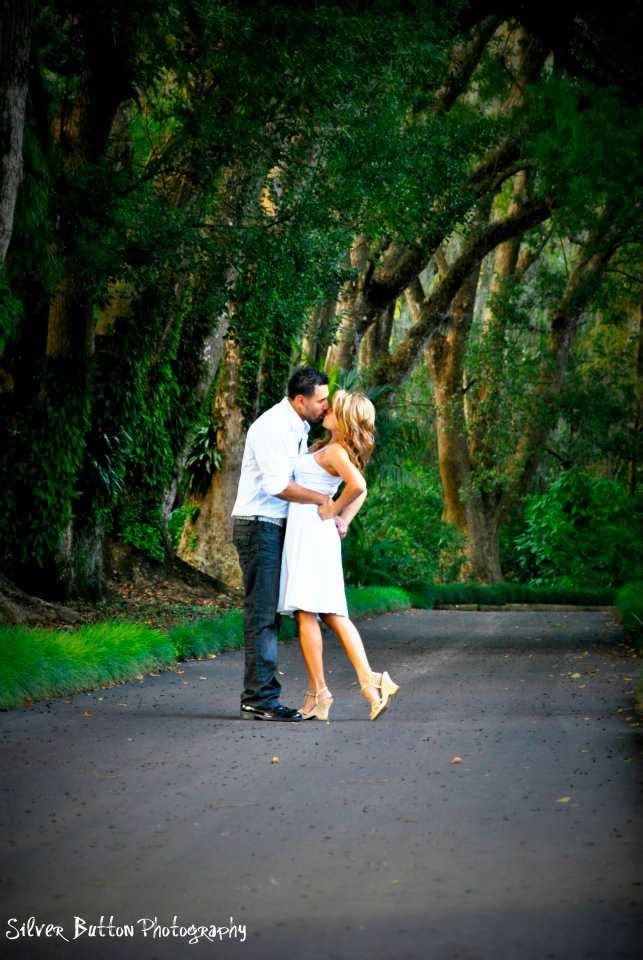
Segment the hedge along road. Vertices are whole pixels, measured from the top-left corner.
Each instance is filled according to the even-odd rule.
[[[141,681],[3,714],[0,719],[3,780],[2,937],[6,957],[141,958],[227,957],[311,959],[360,957],[476,960],[638,958],[643,940],[641,737],[633,712],[637,662],[622,642],[622,634],[607,612],[463,612],[413,611],[374,618],[360,623],[375,670],[387,668],[402,687],[390,710],[374,724],[337,643],[327,640],[328,681],[335,696],[330,723],[280,724],[237,719],[243,653],[228,653]],[[280,647],[284,703],[298,705],[306,685],[297,643]]]

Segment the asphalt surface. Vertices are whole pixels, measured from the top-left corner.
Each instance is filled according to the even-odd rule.
[[[2,826],[0,937],[5,958],[230,958],[318,960],[352,958],[447,960],[562,960],[638,958],[643,954],[642,740],[632,708],[638,663],[622,644],[621,632],[606,612],[466,612],[412,611],[359,622],[375,670],[387,669],[402,687],[388,712],[372,724],[347,662],[333,640],[327,643],[328,680],[335,697],[330,723],[281,724],[237,719],[242,652],[229,653],[137,682],[0,715]],[[298,706],[306,686],[297,644],[280,647],[284,703]],[[32,924],[54,924],[48,932]]]

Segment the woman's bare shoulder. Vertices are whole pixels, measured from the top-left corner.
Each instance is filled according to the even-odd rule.
[[[359,472],[352,461],[347,449],[340,442],[332,442],[325,448],[326,456],[326,463],[332,465],[338,473],[344,473],[348,470],[352,474]]]
[[[336,441],[328,443],[323,450],[330,459],[339,459],[345,461],[351,461],[346,448],[340,443]]]

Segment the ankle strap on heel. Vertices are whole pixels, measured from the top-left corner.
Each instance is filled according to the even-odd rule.
[[[381,682],[378,684],[374,682],[374,677],[375,675],[372,671],[369,675],[369,679],[368,682],[360,687],[360,691],[364,692],[366,688],[371,687],[375,688],[376,690],[381,688],[382,685]]]
[[[308,690],[306,696],[309,696],[314,699],[316,705],[318,704],[318,700],[321,696],[322,693],[326,692],[330,695],[330,691],[326,686],[319,691],[315,694]]]

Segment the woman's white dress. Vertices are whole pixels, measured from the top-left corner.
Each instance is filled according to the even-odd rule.
[[[341,542],[334,519],[320,520],[316,504],[305,504],[290,502],[289,507],[282,561],[278,612],[290,614],[298,610],[320,613],[329,613],[348,616],[341,556]],[[341,483],[341,478],[332,475],[317,463],[314,453],[307,453],[298,458],[294,471],[294,481],[304,487],[318,491],[332,497]]]

